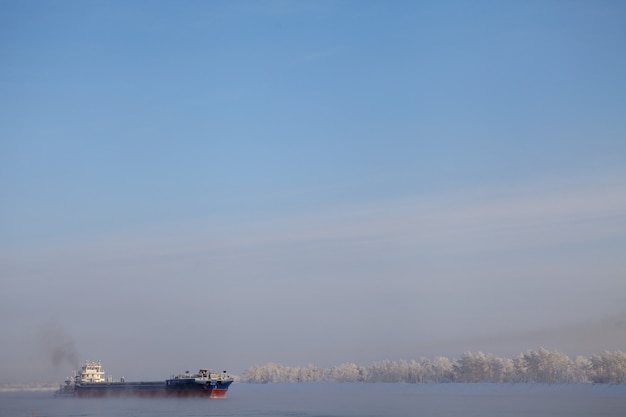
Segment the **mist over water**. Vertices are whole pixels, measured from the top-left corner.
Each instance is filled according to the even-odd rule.
[[[626,385],[602,385],[580,384],[555,385],[537,384],[423,384],[419,385],[374,383],[308,383],[304,384],[235,384],[224,399],[213,400],[199,399],[125,399],[109,398],[99,399],[53,398],[51,393],[0,393],[0,416],[9,417],[30,415],[51,417],[72,416],[94,417],[193,416],[221,416],[280,417],[284,416],[369,417],[439,416],[444,417],[478,416],[485,417],[531,416],[538,417],[587,417],[591,416],[622,417],[626,414]]]

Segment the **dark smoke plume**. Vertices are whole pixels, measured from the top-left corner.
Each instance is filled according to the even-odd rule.
[[[41,336],[42,344],[50,358],[52,365],[56,367],[59,367],[65,364],[71,365],[74,369],[79,369],[79,356],[76,349],[74,341],[58,323],[54,322],[47,322],[42,327]]]

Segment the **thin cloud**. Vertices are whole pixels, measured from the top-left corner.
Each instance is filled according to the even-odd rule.
[[[386,248],[428,249],[447,254],[515,250],[525,248],[538,248],[615,239],[626,235],[626,194],[622,183],[601,186],[590,184],[576,184],[556,189],[552,187],[527,187],[518,195],[512,190],[504,192],[500,188],[467,190],[447,194],[418,196],[334,207],[315,213],[297,213],[279,218],[261,220],[219,228],[212,227],[210,221],[179,227],[173,226],[168,230],[154,230],[144,236],[140,230],[137,235],[113,236],[82,248],[68,247],[60,252],[86,254],[80,259],[91,259],[106,262],[116,259],[145,258],[167,258],[171,256],[192,256],[219,252],[236,254],[240,250],[248,251],[271,247],[310,244],[362,245],[376,251]],[[55,256],[63,256],[55,251]],[[294,246],[291,251],[299,250]]]
[[[626,194],[622,185],[602,187],[586,186],[555,190],[541,190],[523,195],[485,195],[471,202],[463,201],[466,191],[458,195],[418,197],[341,207],[319,215],[302,216],[258,226],[258,230],[238,236],[231,236],[220,241],[225,247],[250,246],[317,241],[376,239],[386,241],[395,241],[429,246],[452,247],[467,244],[466,250],[475,250],[470,241],[480,238],[491,243],[493,248],[529,246],[539,246],[609,239],[625,235]]]

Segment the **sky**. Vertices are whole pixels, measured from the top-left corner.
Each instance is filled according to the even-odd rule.
[[[626,349],[626,6],[622,1],[185,1],[6,1],[0,5],[0,382],[59,381],[85,360],[100,360],[113,378],[160,379],[181,371],[209,367],[240,374],[250,366],[270,362],[320,366],[439,356],[456,357],[469,350],[511,357],[542,346],[576,356]]]

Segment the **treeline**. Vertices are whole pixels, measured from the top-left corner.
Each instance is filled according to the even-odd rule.
[[[491,383],[593,383],[626,384],[626,353],[620,351],[603,353],[586,357],[579,356],[573,359],[569,358],[566,354],[541,348],[537,350],[530,350],[512,359],[481,353],[465,353],[459,358],[453,361],[445,357],[424,358],[419,361],[394,361],[386,360],[372,363],[366,366],[347,363],[327,369],[310,365],[303,367],[291,367],[273,363],[251,367],[244,372],[241,382],[256,383],[329,382],[373,382],[418,383],[476,382]]]

